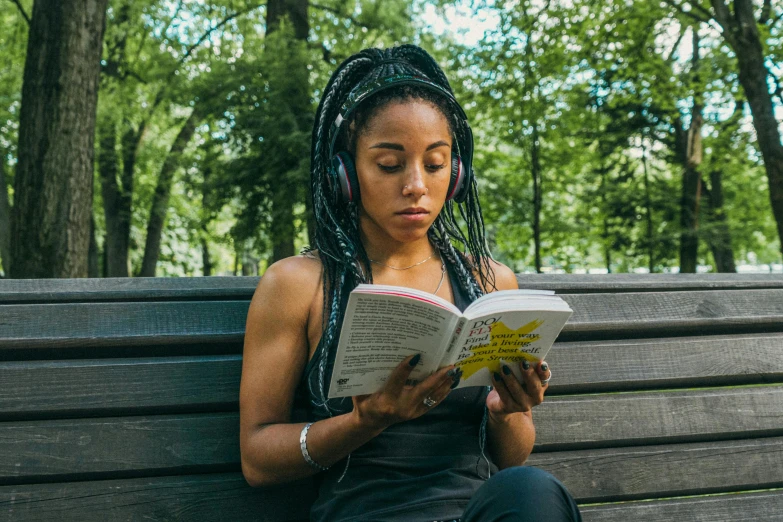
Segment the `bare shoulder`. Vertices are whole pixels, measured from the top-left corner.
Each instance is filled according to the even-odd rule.
[[[497,290],[515,290],[519,288],[515,273],[508,267],[502,263],[498,262],[490,258],[488,260],[489,266],[494,275],[495,288],[485,288],[485,292],[491,292]],[[480,283],[480,279],[477,267],[474,271],[474,275]],[[472,259],[469,255],[468,259],[472,262]]]
[[[286,258],[278,261],[269,266],[262,276],[256,289],[251,304],[251,309],[274,302],[279,312],[296,316],[302,314],[306,315],[313,297],[320,286],[322,270],[321,260],[316,256],[312,255],[300,255]]]

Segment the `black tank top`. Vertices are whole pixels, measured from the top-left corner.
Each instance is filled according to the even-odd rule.
[[[489,475],[498,471],[487,452],[480,449],[480,430],[488,387],[469,387],[452,391],[446,399],[421,417],[391,426],[352,453],[348,469],[345,458],[315,478],[319,494],[311,510],[311,521],[320,522],[394,522],[398,521],[417,522],[460,518],[470,498]],[[305,369],[301,385],[310,401],[308,415],[313,422],[330,416],[310,393],[306,383],[318,384],[318,359],[324,347],[321,341]],[[456,306],[462,311],[470,303],[449,266],[448,274],[452,287]],[[330,400],[329,405],[334,416],[352,411],[351,398]],[[330,353],[323,379],[328,389],[334,360],[334,353]]]

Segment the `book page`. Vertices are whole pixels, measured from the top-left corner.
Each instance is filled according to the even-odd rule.
[[[571,311],[546,311],[518,310],[497,312],[487,316],[468,318],[455,345],[442,365],[454,364],[463,371],[463,377],[458,387],[493,385],[492,372],[501,372],[501,364],[506,363],[517,377],[521,380],[520,362],[524,359],[534,365],[543,359],[571,314]]]
[[[412,383],[418,382],[436,370],[443,350],[457,319],[455,314],[439,306],[411,297],[353,292],[349,298],[337,351],[329,392],[329,398],[345,397],[370,393],[380,390],[393,370],[408,355],[421,353],[421,360],[411,375]]]

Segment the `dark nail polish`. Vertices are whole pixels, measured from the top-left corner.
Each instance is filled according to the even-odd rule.
[[[501,375],[497,372],[493,372],[494,379],[497,381],[501,381],[502,379]]]
[[[421,355],[422,354],[417,354],[409,361],[409,365],[412,367],[415,367],[418,363],[420,361]]]
[[[459,384],[461,380],[461,376],[456,376],[453,383],[450,387],[450,389],[452,389],[456,388]]]
[[[453,380],[457,375],[457,370],[453,368],[447,371],[447,376],[452,378]]]
[[[502,366],[502,370],[505,375],[509,375],[511,374],[511,370],[510,369],[507,365],[503,364]]]
[[[523,360],[522,363],[523,368],[526,370],[528,370],[530,367],[530,365],[528,361],[527,360]]]
[[[547,371],[548,369],[548,365],[547,363],[543,363],[541,366],[541,370],[543,371]]]

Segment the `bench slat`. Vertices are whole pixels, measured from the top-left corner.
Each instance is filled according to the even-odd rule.
[[[26,420],[64,417],[113,416],[146,413],[172,413],[194,411],[235,411],[238,407],[238,393],[242,361],[240,355],[193,357],[166,357],[135,359],[106,359],[51,361],[25,361],[0,363],[0,372],[4,384],[0,388],[0,420]]]
[[[0,518],[22,522],[37,522],[41,520],[100,522],[107,520],[150,520],[167,521],[173,518],[184,521],[257,521],[274,522],[306,520],[308,507],[314,497],[313,488],[306,482],[272,488],[249,488],[239,472],[185,476],[7,486],[0,486]],[[711,496],[580,507],[585,522],[624,522],[628,520],[660,521],[683,520],[698,522],[736,521],[756,522],[777,521],[783,511],[783,490],[765,492]]]
[[[546,358],[554,371],[548,394],[581,393],[659,388],[717,386],[783,382],[783,333],[771,334],[749,334],[733,336],[702,336],[612,341],[560,342],[555,344]]]
[[[256,276],[212,276],[208,277],[156,278],[123,278],[0,280],[0,304],[7,303],[105,302],[128,300],[208,300],[239,299],[250,300],[260,279]],[[678,291],[728,289],[760,289],[783,288],[783,274],[594,274],[590,275],[568,274],[517,274],[519,288],[544,289],[555,290],[559,293]]]
[[[141,416],[119,418],[73,419],[0,423],[0,483],[34,482],[43,480],[92,479],[94,474],[103,474],[101,478],[193,472],[205,470],[222,471],[239,469],[238,413],[223,413]],[[536,451],[561,450],[747,438],[783,435],[783,386],[760,386],[756,387],[653,393],[610,394],[576,397],[554,397],[538,407],[535,415],[537,436]]]
[[[20,422],[0,423],[0,484],[28,483],[53,480],[64,481],[106,478],[123,478],[131,476],[195,473],[239,470],[238,413],[213,413],[209,414],[172,415]]]
[[[560,341],[694,335],[783,331],[783,289],[763,290],[692,292],[596,294],[570,294],[561,296],[575,311],[559,337]]]
[[[757,386],[658,392],[616,393],[576,396],[558,396],[550,398],[536,408],[534,415],[536,427],[536,448],[540,451],[547,451],[619,445],[624,446],[679,442],[693,442],[733,438],[783,435],[783,386],[761,385]]]
[[[611,504],[581,508],[584,522],[626,522],[630,520],[649,522],[668,522],[678,520],[693,522],[780,522],[783,511],[783,490],[745,494],[736,494],[645,502],[633,502],[616,505]]]
[[[15,349],[25,351],[45,349],[66,355],[68,348],[118,346],[145,346],[194,342],[207,343],[242,343],[248,307],[247,301],[205,301],[198,302],[99,303],[26,305],[3,305],[0,326],[0,356]],[[611,294],[572,294],[563,296],[575,311],[560,336],[560,341],[627,338],[692,334],[746,333],[783,331],[783,289],[765,290]]]
[[[783,487],[783,436],[770,438],[730,441],[587,450],[532,454],[527,463],[550,472],[563,482],[574,497],[582,503],[609,502]]]
[[[65,417],[111,416],[130,414],[236,410],[241,367],[241,355],[49,361],[24,361],[0,363],[4,386],[0,387],[0,420],[26,420]],[[556,374],[548,392],[550,397],[566,393],[591,393],[603,391],[783,382],[783,334],[758,334],[756,335],[693,337],[615,341],[556,343],[548,359]]]
[[[271,488],[250,488],[239,472],[169,477],[163,477],[9,486],[0,486],[0,519],[18,522],[39,522],[43,520],[55,520],[65,522],[100,522],[120,520],[146,520],[168,522],[172,520],[202,522],[216,521],[235,522],[252,521],[277,522],[307,519],[310,505],[316,496],[310,483],[288,485]]]

